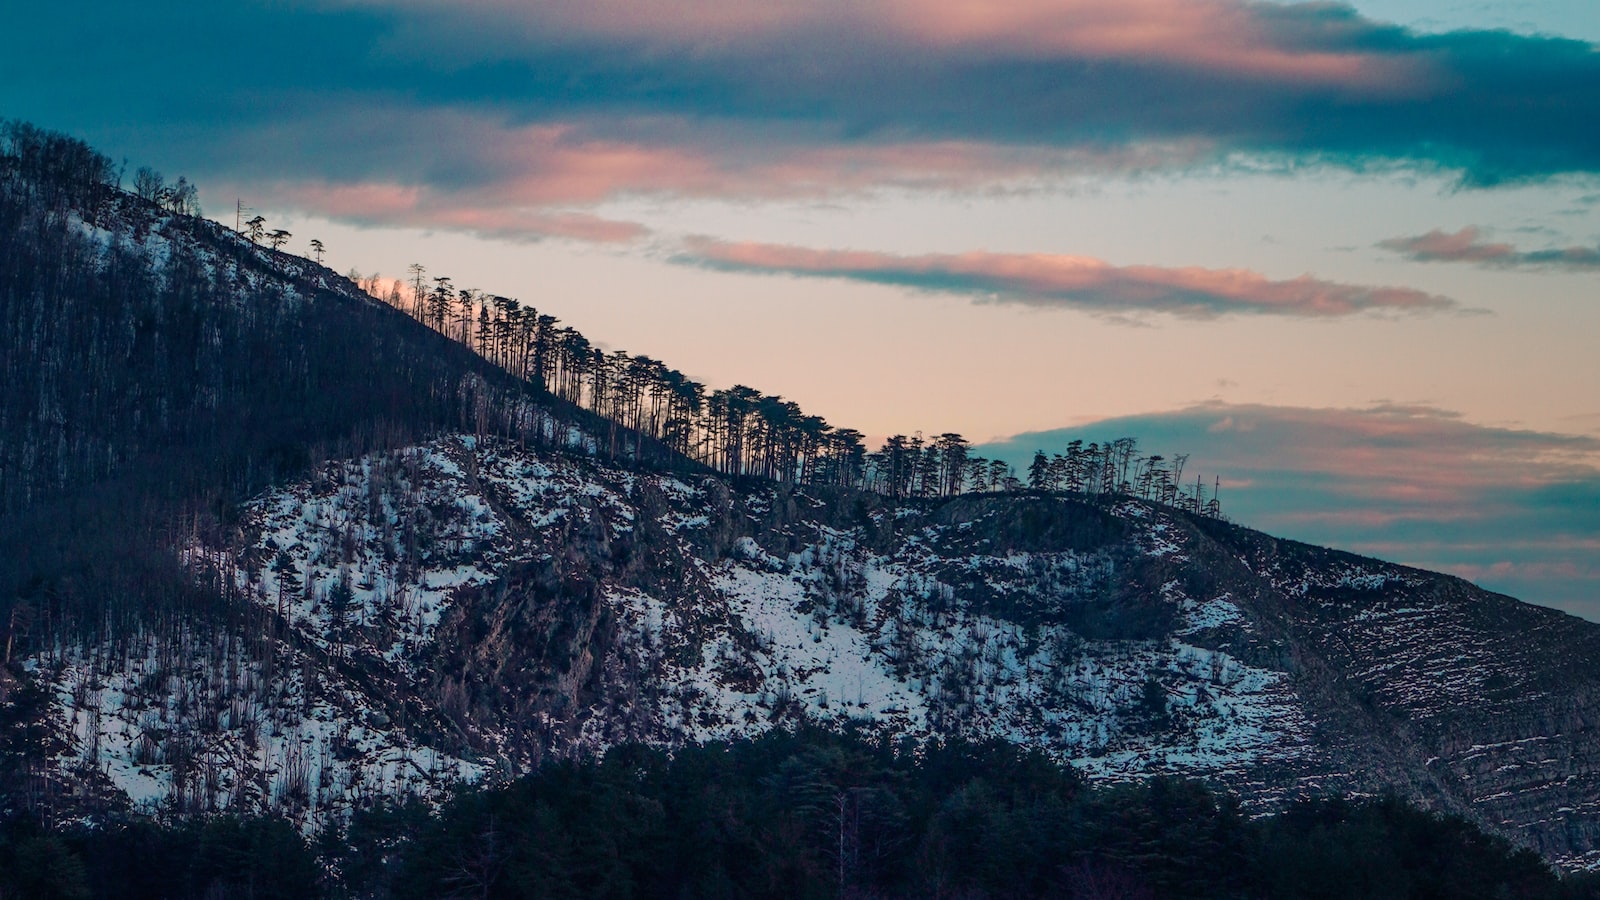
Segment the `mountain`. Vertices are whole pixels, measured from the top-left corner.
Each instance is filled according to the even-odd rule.
[[[0,772],[6,802],[89,810],[120,806],[166,815],[211,810],[283,810],[308,830],[385,796],[443,797],[455,782],[504,780],[548,761],[637,742],[668,747],[814,722],[912,737],[994,737],[1041,749],[1102,781],[1180,773],[1212,779],[1260,810],[1304,793],[1396,793],[1465,816],[1568,865],[1587,865],[1600,850],[1600,755],[1595,752],[1600,627],[1444,576],[1274,538],[1194,511],[1114,492],[999,491],[907,499],[849,487],[725,475],[506,372],[322,267],[114,187],[108,162],[74,142],[11,125],[0,161],[0,306],[6,380],[0,402],[0,612],[5,627]]]

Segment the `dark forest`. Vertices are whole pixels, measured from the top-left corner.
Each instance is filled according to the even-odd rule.
[[[554,764],[503,788],[466,791],[437,811],[418,803],[385,804],[357,814],[348,827],[305,840],[282,819],[216,817],[163,826],[135,818],[43,828],[35,821],[13,818],[0,833],[0,896],[167,898],[237,897],[712,898],[756,897],[1165,898],[1575,898],[1600,896],[1600,883],[1590,876],[1559,878],[1534,854],[1484,833],[1463,819],[1426,813],[1393,798],[1303,800],[1261,819],[1198,782],[1166,779],[1096,788],[1041,754],[1002,744],[899,745],[805,728],[740,742],[683,748],[675,754],[622,746],[598,762]]]

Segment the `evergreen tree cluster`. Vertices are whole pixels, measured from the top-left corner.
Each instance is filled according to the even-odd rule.
[[[1215,518],[1221,518],[1220,497],[1220,479],[1214,479],[1209,498],[1203,480],[1197,477],[1192,486],[1183,483],[1183,473],[1188,457],[1182,454],[1169,458],[1159,454],[1141,455],[1135,438],[1121,438],[1102,444],[1091,443],[1085,447],[1082,440],[1071,440],[1065,454],[1048,455],[1037,450],[1027,471],[1028,487],[1036,490],[1094,494],[1117,494],[1136,497]]]
[[[1395,799],[1299,801],[1269,817],[1251,818],[1230,798],[1195,781],[1167,780],[1091,788],[1069,768],[1006,743],[915,745],[802,728],[745,741],[684,748],[674,756],[632,745],[615,749],[599,762],[553,764],[506,787],[469,791],[436,811],[414,802],[360,812],[348,828],[307,844],[282,820],[217,817],[162,827],[141,820],[48,828],[19,817],[0,830],[0,897],[236,897],[729,898],[942,897],[983,898],[1572,898],[1600,896],[1600,883],[1589,877],[1559,877],[1532,853],[1485,834],[1463,819],[1426,812]]]
[[[597,349],[580,331],[520,300],[454,286],[450,276],[426,277],[427,267],[413,263],[410,283],[354,274],[360,287],[512,374],[610,422],[607,454],[628,453],[628,433],[654,440],[721,473],[801,484],[837,486],[878,492],[894,498],[944,498],[970,492],[1017,491],[1025,486],[1007,463],[974,455],[963,435],[947,431],[934,437],[894,435],[870,453],[859,430],[831,426],[823,418],[805,413],[797,403],[742,385],[712,390],[652,357]],[[1181,483],[1185,456],[1138,455],[1136,440],[1124,438],[1102,444],[1074,442],[1065,456],[1035,461],[1026,486],[1033,489],[1137,497],[1220,518],[1221,514],[1215,482],[1209,499],[1202,481],[1190,488]]]
[[[512,374],[610,422],[607,452],[614,457],[629,431],[661,442],[673,450],[727,475],[757,477],[791,483],[820,484],[882,490],[916,486],[907,496],[948,496],[968,490],[990,490],[1017,483],[1006,465],[970,456],[967,442],[957,434],[944,434],[933,441],[897,436],[878,453],[868,454],[859,431],[832,427],[823,418],[807,414],[794,402],[742,385],[712,390],[652,357],[598,349],[580,331],[516,299],[453,286],[450,276],[426,277],[426,267],[414,263],[411,282],[357,279],[367,290]],[[890,484],[889,466],[909,466],[903,455],[913,441],[919,458],[905,476]]]

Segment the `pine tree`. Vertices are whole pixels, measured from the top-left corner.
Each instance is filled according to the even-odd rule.
[[[1050,461],[1041,449],[1036,451],[1028,470],[1028,487],[1035,490],[1045,490],[1050,483],[1051,479],[1050,475],[1051,465]]]
[[[329,612],[329,641],[337,646],[344,643],[354,600],[353,590],[351,586],[349,570],[345,567],[329,592],[327,600]]]
[[[280,619],[285,615],[285,598],[287,594],[299,591],[303,585],[292,557],[285,550],[280,550],[271,565],[271,570],[277,575],[278,587],[278,597],[277,612]]]

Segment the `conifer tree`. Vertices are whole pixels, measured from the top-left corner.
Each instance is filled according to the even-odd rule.
[[[354,600],[354,596],[348,568],[342,568],[339,576],[329,592],[327,600],[329,612],[329,641],[337,647],[345,642]]]
[[[1051,483],[1051,463],[1042,450],[1037,450],[1028,469],[1028,487],[1035,490],[1046,490]]]
[[[280,550],[276,556],[270,568],[277,575],[278,589],[278,598],[277,611],[280,618],[284,615],[285,607],[285,599],[288,594],[299,591],[303,586],[296,566],[291,556],[284,550]]]

